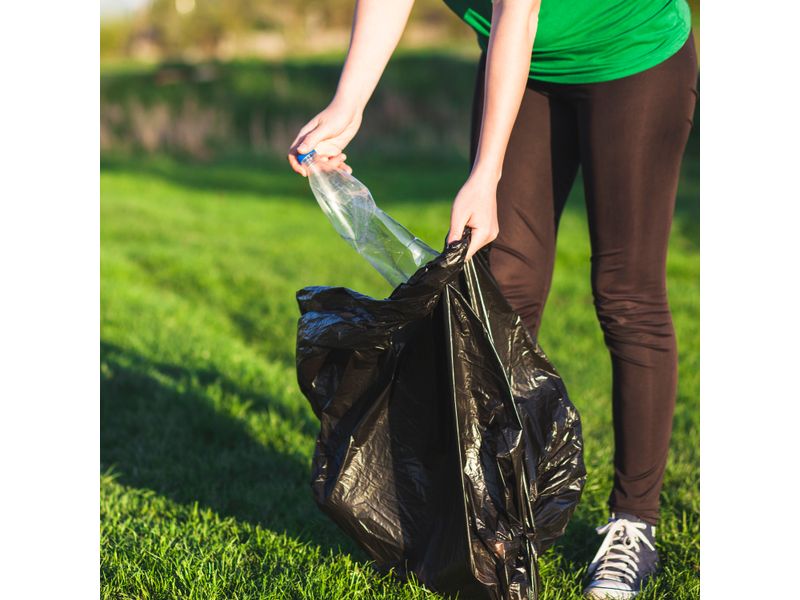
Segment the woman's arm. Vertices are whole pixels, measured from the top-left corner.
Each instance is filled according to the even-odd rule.
[[[448,242],[460,239],[465,225],[473,229],[467,257],[471,258],[478,249],[495,239],[498,233],[496,202],[496,191],[510,134],[519,109],[529,74],[532,49],[538,22],[540,0],[494,0],[491,29],[487,53],[484,108],[476,157],[469,178],[459,192],[453,204]]]
[[[322,156],[341,161],[345,158],[341,152],[354,136],[360,125],[363,111],[404,31],[414,0],[358,0],[355,8],[350,45],[335,96],[329,105],[302,128],[292,144],[288,156],[292,169],[305,176],[305,169],[296,161],[296,153],[306,153],[314,149]]]

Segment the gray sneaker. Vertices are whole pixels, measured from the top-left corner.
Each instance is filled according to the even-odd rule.
[[[608,523],[597,529],[598,534],[605,535],[604,539],[588,570],[590,581],[583,592],[585,598],[597,600],[633,599],[641,590],[645,582],[658,568],[658,554],[655,548],[655,527],[630,514],[620,513],[613,513]]]

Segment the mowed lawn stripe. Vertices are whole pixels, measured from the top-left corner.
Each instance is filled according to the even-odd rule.
[[[308,484],[317,423],[295,382],[294,345],[298,313],[294,293],[305,285],[341,285],[383,298],[390,290],[377,273],[338,238],[315,203],[303,179],[292,175],[282,164],[241,161],[194,165],[163,158],[117,160],[104,165],[101,177],[101,337],[101,577],[103,598],[437,598],[422,587],[377,576],[369,567],[366,555],[315,507]],[[593,310],[589,280],[589,244],[579,187],[573,194],[561,224],[556,271],[543,321],[541,343],[560,371],[583,418],[589,477],[583,499],[566,535],[541,561],[546,599],[579,598],[581,576],[599,541],[593,529],[604,521],[613,450],[610,404],[610,363]],[[691,159],[685,169],[670,251],[669,286],[681,361],[672,453],[666,477],[659,540],[665,571],[641,598],[699,598],[699,242],[696,237],[696,165]],[[447,231],[450,202],[465,174],[465,164],[416,162],[366,166],[355,173],[371,187],[379,204],[433,246],[440,246]]]

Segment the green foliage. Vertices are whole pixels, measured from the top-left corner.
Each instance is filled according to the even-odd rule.
[[[354,0],[326,0],[322,2],[307,0],[153,0],[135,14],[101,21],[101,59],[108,60],[135,58],[142,53],[136,44],[147,43],[156,61],[195,58],[211,59],[226,56],[272,56],[305,55],[334,50],[341,54],[346,50],[355,4]],[[409,20],[405,43],[438,47],[473,42],[475,35],[439,0],[417,0]],[[256,39],[261,34],[271,34],[272,43],[268,48],[246,45],[232,50],[230,44]]]
[[[280,25],[279,18],[282,12],[277,2],[254,2],[250,0],[201,0],[194,2],[192,11],[184,15],[176,9],[176,0],[153,0],[139,20],[141,30],[150,28],[151,34],[161,47],[166,56],[178,55],[186,48],[196,47],[210,51],[215,50],[226,34],[235,35],[252,30],[256,31],[274,29]]]
[[[329,102],[335,90],[341,66],[339,57],[324,59],[295,59],[279,62],[245,61],[200,63],[172,62],[159,65],[105,69],[101,81],[101,143],[104,151],[138,151],[181,154],[204,158],[235,152],[283,155],[301,126]],[[393,59],[365,112],[363,127],[347,151],[350,156],[379,151],[408,154],[425,150],[463,155],[468,147],[468,125],[477,59],[443,51],[437,52],[401,52]]]
[[[101,597],[110,599],[381,598],[434,598],[422,587],[375,575],[365,555],[316,508],[309,489],[310,463],[318,424],[297,387],[294,367],[295,291],[306,285],[344,285],[372,295],[386,296],[389,286],[336,236],[313,200],[305,180],[290,173],[285,164],[243,159],[196,165],[165,158],[104,158],[102,166],[101,299]],[[555,278],[542,326],[541,344],[558,367],[583,418],[589,476],[585,494],[565,537],[541,560],[546,600],[577,599],[580,579],[600,540],[592,528],[604,522],[612,456],[609,359],[590,303],[588,234],[578,185],[562,220]],[[697,141],[694,137],[685,165],[669,260],[669,288],[680,352],[679,394],[671,455],[662,497],[664,514],[657,541],[666,563],[663,573],[641,598],[699,598],[699,256],[697,226]],[[364,158],[353,165],[383,207],[436,248],[446,234],[450,202],[468,170],[464,160],[385,162]]]

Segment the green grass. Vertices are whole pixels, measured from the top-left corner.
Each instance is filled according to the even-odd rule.
[[[317,426],[313,414],[296,385],[294,350],[297,309],[293,293],[308,284],[344,285],[380,297],[390,291],[377,274],[339,239],[319,211],[303,179],[292,175],[283,164],[260,164],[245,160],[193,166],[168,159],[105,159],[102,166],[101,575],[103,598],[436,598],[422,587],[381,578],[372,571],[366,556],[315,507],[308,482]],[[592,528],[605,522],[612,453],[609,359],[592,308],[589,280],[589,243],[579,189],[575,190],[562,223],[555,277],[541,332],[541,343],[561,373],[583,418],[588,479],[583,499],[564,538],[541,559],[546,599],[579,598],[581,576],[599,541]],[[663,519],[658,535],[665,570],[641,598],[699,598],[699,258],[696,142],[694,138],[684,170],[669,259],[669,288],[680,352],[679,395],[670,460],[663,493]],[[434,246],[440,247],[447,228],[449,204],[465,173],[465,163],[408,162],[384,167],[362,159],[356,174],[370,186],[380,204]]]

